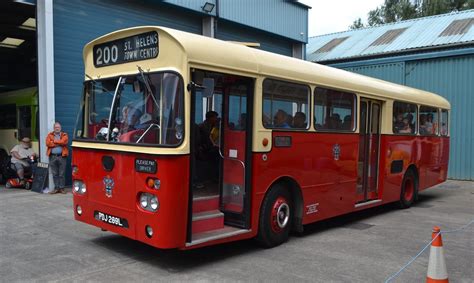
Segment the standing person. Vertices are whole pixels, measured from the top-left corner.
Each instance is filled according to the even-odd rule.
[[[47,150],[47,154],[49,157],[49,164],[50,168],[53,178],[55,189],[49,192],[51,194],[61,193],[66,194],[66,191],[64,190],[65,184],[65,174],[66,162],[68,154],[68,135],[64,132],[61,131],[61,125],[59,122],[55,122],[54,127],[54,131],[49,133],[46,139]]]

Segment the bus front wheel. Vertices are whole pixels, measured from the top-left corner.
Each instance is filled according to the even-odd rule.
[[[399,203],[399,207],[402,208],[409,208],[414,202],[416,197],[417,191],[417,181],[416,176],[412,169],[409,169],[405,174],[404,178],[403,179],[401,187],[401,191]]]
[[[264,247],[269,248],[280,245],[288,240],[292,222],[293,204],[292,206],[291,196],[287,189],[282,184],[277,184],[273,186],[265,197],[261,209],[259,223],[259,230],[257,239]]]

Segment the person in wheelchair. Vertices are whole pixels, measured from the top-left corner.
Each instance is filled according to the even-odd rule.
[[[31,147],[31,141],[28,137],[24,137],[20,142],[20,144],[14,146],[10,152],[12,157],[11,158],[11,164],[12,168],[16,171],[18,177],[21,185],[24,185],[25,181],[24,182],[25,174],[31,175],[35,172],[31,165],[29,161],[31,159],[36,159],[37,155]]]

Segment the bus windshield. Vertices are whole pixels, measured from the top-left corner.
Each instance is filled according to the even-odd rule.
[[[85,82],[83,106],[78,118],[74,137],[79,140],[97,141],[113,143],[125,143],[170,146],[175,146],[180,144],[183,138],[183,122],[184,118],[183,97],[183,83],[181,77],[174,73],[156,73],[148,74],[140,72],[140,74],[124,76],[99,80],[90,80]]]

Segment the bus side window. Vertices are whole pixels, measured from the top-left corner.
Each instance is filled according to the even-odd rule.
[[[422,135],[437,135],[438,131],[438,109],[436,108],[424,106],[420,106],[420,112],[419,133]]]
[[[392,125],[393,129],[393,133],[406,134],[415,134],[417,125],[417,112],[418,110],[417,105],[396,101],[395,101],[393,105],[393,123]]]
[[[356,96],[352,93],[317,87],[315,90],[315,99],[314,112],[315,128],[318,130],[355,131],[354,114]]]
[[[444,109],[441,110],[440,128],[440,134],[443,136],[448,136],[449,132],[448,126],[448,110]]]
[[[263,83],[263,112],[262,121],[265,128],[282,129],[293,129],[304,130],[309,128],[308,111],[308,107],[310,99],[310,90],[309,86],[270,79],[266,79]]]

